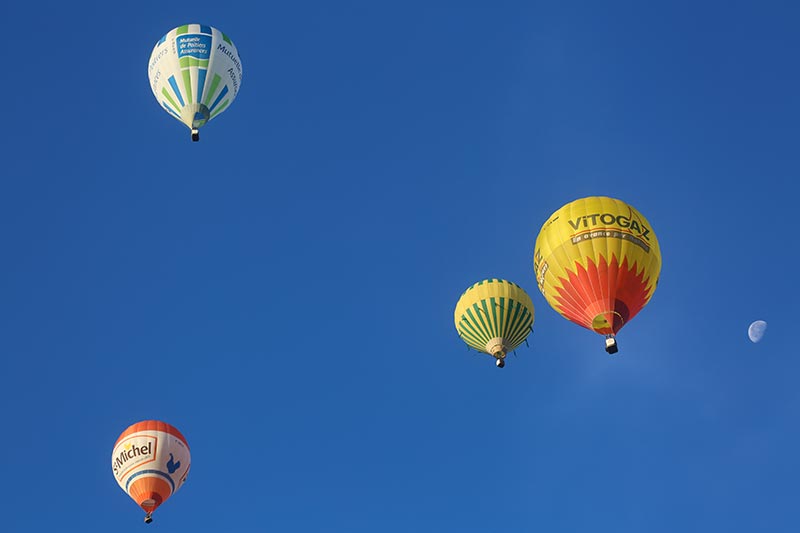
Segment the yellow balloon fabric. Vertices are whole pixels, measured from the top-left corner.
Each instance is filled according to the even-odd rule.
[[[481,281],[471,286],[462,294],[455,308],[455,327],[464,342],[476,350],[489,354],[499,359],[504,358],[507,353],[517,348],[527,337],[531,330],[534,319],[534,309],[531,299],[521,287],[507,280],[493,278]]]
[[[573,201],[556,211],[544,224],[536,240],[534,255],[534,269],[538,286],[548,303],[564,317],[579,325],[603,335],[614,335],[646,305],[655,291],[661,268],[661,254],[657,238],[648,221],[634,208],[621,200],[605,197],[588,197]]]

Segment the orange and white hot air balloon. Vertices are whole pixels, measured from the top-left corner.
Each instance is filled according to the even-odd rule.
[[[149,524],[152,520],[152,513],[183,485],[186,480],[190,467],[190,451],[186,439],[176,428],[164,422],[151,420],[134,423],[120,435],[114,446],[111,459],[113,473],[118,484],[146,513],[144,521]]]

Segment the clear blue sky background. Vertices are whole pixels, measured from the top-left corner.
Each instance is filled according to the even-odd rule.
[[[0,9],[4,30],[0,187],[0,319],[3,531],[346,532],[790,532],[800,521],[796,323],[798,250],[797,219],[800,132],[798,2],[680,1],[436,2],[198,2],[5,2]],[[619,196],[645,213],[661,242],[664,269],[651,304],[619,334],[620,355],[606,356],[601,338],[568,322],[548,306],[536,288],[532,271],[533,246],[542,222],[562,204],[587,195]],[[200,144],[158,106],[148,85],[146,65],[154,43],[171,28],[188,22],[210,23],[229,34],[240,51],[245,78],[232,108],[203,129]],[[151,418],[170,421],[188,437],[194,459],[189,482],[144,526],[141,511],[116,485],[109,466],[112,444],[129,423]],[[503,371],[466,349],[453,328],[453,308],[464,288],[485,277],[504,277],[523,285],[537,306],[534,334]],[[747,340],[747,325],[758,318],[770,323],[760,344]]]

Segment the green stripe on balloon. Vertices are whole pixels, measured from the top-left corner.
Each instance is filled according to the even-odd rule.
[[[224,110],[230,101],[231,100],[227,99],[223,102],[222,102],[212,114],[211,112],[210,118],[213,118]]]
[[[176,112],[180,113],[180,109],[181,109],[172,97],[172,95],[167,91],[166,87],[162,87],[162,94],[173,107],[174,108]]]
[[[212,82],[211,86],[209,90],[203,103],[209,108],[211,100],[214,95],[221,80],[221,77],[215,73]]]

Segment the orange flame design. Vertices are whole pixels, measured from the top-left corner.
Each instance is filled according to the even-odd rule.
[[[575,272],[568,270],[568,278],[559,277],[560,285],[555,286],[558,294],[553,296],[558,303],[558,310],[564,317],[581,326],[604,335],[615,334],[643,308],[653,294],[648,288],[649,280],[644,278],[644,269],[637,273],[637,263],[628,264],[628,259],[624,256],[621,264],[613,253],[609,264],[601,253],[598,265],[589,257],[586,269],[579,262],[575,262]]]

